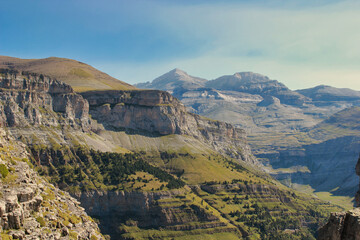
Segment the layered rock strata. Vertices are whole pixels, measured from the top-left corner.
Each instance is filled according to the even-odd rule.
[[[62,124],[85,129],[89,128],[90,120],[88,115],[89,107],[88,102],[79,95],[75,93],[69,85],[42,75],[24,72],[20,73],[14,70],[0,69],[0,112],[1,124],[11,127],[25,127],[31,125],[39,126],[39,125],[56,127]],[[58,120],[61,115],[62,123]],[[48,114],[52,112],[55,114]]]
[[[135,192],[113,191],[93,191],[81,193],[78,197],[84,207],[89,214],[96,217],[100,222],[102,231],[116,239],[122,239],[119,235],[125,233],[118,229],[122,224],[136,226],[143,229],[163,229],[175,231],[185,231],[207,229],[211,231],[219,231],[224,232],[229,231],[233,232],[236,231],[233,227],[222,221],[211,212],[185,198],[189,190],[180,189],[178,190],[151,192]],[[223,228],[220,230],[215,228]]]
[[[109,130],[123,130],[130,129],[141,132],[162,135],[179,134],[184,135],[188,135],[209,144],[217,151],[248,162],[257,163],[255,159],[251,154],[251,150],[247,144],[245,131],[237,128],[230,124],[205,118],[198,115],[187,112],[186,108],[182,103],[167,92],[155,90],[147,90],[143,91],[99,91],[82,93],[83,97],[88,100],[90,107],[90,115]]]

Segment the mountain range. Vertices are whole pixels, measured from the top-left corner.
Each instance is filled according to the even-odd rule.
[[[119,81],[115,87],[110,84],[113,78],[77,61],[65,59],[22,60],[6,57],[0,57],[3,68],[0,69],[0,113],[1,133],[0,193],[1,237],[31,239],[37,238],[102,239],[259,239],[313,239],[319,226],[325,222],[331,211],[338,211],[343,208],[321,200],[315,196],[299,192],[282,184],[263,171],[262,165],[252,153],[244,130],[232,124],[202,116],[188,111],[185,105],[166,91],[137,89]],[[208,86],[201,86],[206,81],[196,78],[191,84],[185,83],[190,79],[177,69],[173,74],[183,81],[179,86],[194,89],[183,93],[189,97],[179,98],[191,100],[190,95],[196,93],[199,99],[228,101],[233,104],[240,99],[253,105],[278,106],[288,109],[307,103],[307,98],[292,92],[278,82],[262,83],[267,79],[257,76],[254,85],[249,74],[236,76],[250,79],[243,92],[222,90],[214,90]],[[103,76],[102,81],[83,73],[90,70],[93,76],[99,74]],[[168,84],[175,94],[179,88],[177,83]],[[201,110],[207,106],[203,104],[187,108]],[[40,66],[31,69],[23,66],[29,63]],[[275,89],[279,89],[278,97],[271,96]],[[266,153],[271,152],[264,147],[257,150]],[[270,127],[260,127],[256,130]]]
[[[357,179],[354,168],[359,147],[358,142],[359,133],[357,127],[356,117],[359,111],[357,107],[360,103],[360,92],[355,90],[331,87],[323,85],[307,89],[292,91],[283,84],[260,74],[248,72],[239,72],[232,75],[223,76],[209,81],[203,79],[187,89],[188,83],[195,83],[195,79],[201,79],[189,75],[183,71],[175,69],[150,82],[135,85],[140,88],[156,88],[170,92],[184,103],[190,111],[214,119],[231,123],[247,131],[249,144],[253,152],[264,164],[267,171],[287,185],[297,188],[301,186],[310,186],[314,191],[329,192],[342,196],[354,196],[357,186]],[[172,82],[172,88],[168,88],[168,82]],[[336,178],[330,178],[334,173],[338,174]]]

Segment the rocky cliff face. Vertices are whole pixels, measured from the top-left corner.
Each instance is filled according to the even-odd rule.
[[[56,188],[40,177],[29,165],[28,154],[23,144],[15,141],[6,134],[4,130],[0,127],[0,142],[1,146],[0,155],[0,170],[1,174],[0,179],[0,229],[4,232],[0,235],[5,238],[12,237],[15,239],[61,239],[104,239],[100,233],[96,223],[87,215],[83,208],[79,206],[79,202],[73,198],[67,193]]]
[[[318,144],[303,145],[302,147],[287,150],[283,150],[273,154],[268,154],[258,155],[261,157],[269,159],[273,168],[288,168],[293,167],[293,171],[286,173],[279,172],[271,174],[278,180],[290,180],[294,183],[309,185],[318,191],[330,191],[336,188],[333,194],[342,195],[353,196],[355,193],[358,180],[355,174],[355,170],[352,166],[356,165],[356,160],[360,146],[360,137],[352,136],[348,136],[329,140]],[[292,166],[303,166],[307,168],[305,169],[298,167],[299,172]]]
[[[103,192],[95,191],[83,193],[78,197],[84,207],[89,214],[100,220],[103,232],[112,236],[116,239],[120,239],[116,235],[122,233],[118,229],[121,224],[130,224],[135,225],[141,228],[148,228],[173,230],[177,231],[221,227],[227,226],[223,222],[219,222],[219,218],[209,212],[198,205],[190,204],[186,201],[179,205],[178,198],[185,195],[187,190],[182,189],[178,190],[153,192],[134,192],[112,191]],[[190,222],[195,222],[202,223],[203,227],[195,226],[190,226],[186,224]]]
[[[251,156],[251,151],[247,144],[245,132],[241,129],[236,128],[232,125],[227,123],[208,119],[195,114],[188,113],[184,105],[167,92],[154,90],[148,90],[146,91],[99,91],[82,93],[82,96],[87,99],[90,105],[90,112],[91,116],[108,129],[115,130],[131,129],[145,133],[164,135],[177,134],[188,135],[209,144],[217,151],[224,153],[247,162],[256,163],[256,159]]]
[[[58,126],[62,124],[58,120],[59,116],[46,114],[46,110],[60,114],[63,124],[73,126],[78,126],[85,129],[88,128],[90,122],[88,114],[89,108],[88,102],[79,95],[73,92],[72,88],[66,84],[42,75],[35,74],[4,69],[6,70],[0,70],[0,116],[2,125],[13,127],[19,126],[24,127],[31,125],[38,126]]]
[[[74,92],[72,88],[66,84],[43,75],[13,70],[3,69],[0,76],[0,119],[2,124],[11,127],[45,126],[58,128],[66,126],[87,131],[91,128],[91,119],[89,115],[89,103],[91,116],[108,129],[115,130],[133,130],[152,135],[169,135],[173,134],[188,135],[208,144],[217,151],[248,162],[256,163],[246,142],[246,136],[244,131],[226,123],[203,118],[198,115],[188,113],[185,107],[169,93],[155,90],[151,91],[101,91],[87,92],[80,95]]]

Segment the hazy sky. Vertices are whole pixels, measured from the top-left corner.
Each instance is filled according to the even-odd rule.
[[[360,90],[360,1],[306,1],[302,0],[266,1],[248,0],[250,1],[182,0],[155,1],[149,0],[50,0],[0,0],[0,55],[5,55],[23,58],[42,58],[52,56],[71,58],[87,63],[113,76],[130,83],[149,81],[176,67],[182,69],[195,76],[211,79],[241,71],[251,71],[260,73],[282,82],[292,89],[305,88],[323,84],[339,87],[348,87]]]

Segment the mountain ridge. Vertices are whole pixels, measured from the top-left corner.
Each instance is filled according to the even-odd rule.
[[[137,89],[131,85],[116,79],[84,63],[71,59],[52,57],[41,59],[23,59],[5,56],[0,56],[0,68],[16,69],[20,71],[27,71],[35,73],[48,75],[48,76],[62,81],[72,86],[76,92],[80,92],[92,90],[100,90],[111,89],[124,90]]]
[[[356,97],[359,92],[349,89],[342,89],[326,86],[319,86],[305,90],[292,91],[296,95],[303,93],[305,101],[299,104],[289,104],[281,98],[282,91],[291,91],[286,86],[263,75],[244,72],[243,76],[239,73],[218,78],[219,87],[216,89],[209,85],[196,89],[181,89],[176,96],[187,106],[190,111],[215,119],[229,122],[246,130],[248,134],[248,140],[253,152],[264,164],[277,168],[268,170],[273,176],[289,186],[295,186],[302,183],[310,184],[315,190],[331,192],[335,195],[352,197],[356,181],[351,165],[354,161],[359,137],[356,106],[360,106],[360,102]],[[299,165],[307,167],[311,172],[303,172],[290,169]],[[323,183],[333,171],[337,173],[337,177],[327,183]],[[271,87],[278,88],[278,92],[273,92],[262,85],[265,81]],[[316,155],[316,150],[322,150],[323,157]],[[226,79],[233,83],[223,88],[222,84],[226,85]],[[339,164],[337,158],[343,159],[346,164]],[[302,182],[301,178],[308,179],[313,179],[314,184],[306,180]],[[280,173],[284,169],[290,168],[289,173]],[[248,77],[248,85],[244,84]],[[288,182],[291,178],[294,184]],[[348,153],[341,149],[348,149]],[[262,84],[255,85],[256,81]],[[340,166],[332,169],[331,166]],[[236,90],[240,87],[240,92]],[[338,187],[336,191],[332,190]]]
[[[325,85],[320,85],[312,88],[310,88],[297,90],[295,91],[299,93],[310,98],[315,101],[324,101],[335,100],[339,101],[354,100],[360,100],[360,91],[353,90],[348,88],[336,88],[331,86]]]

